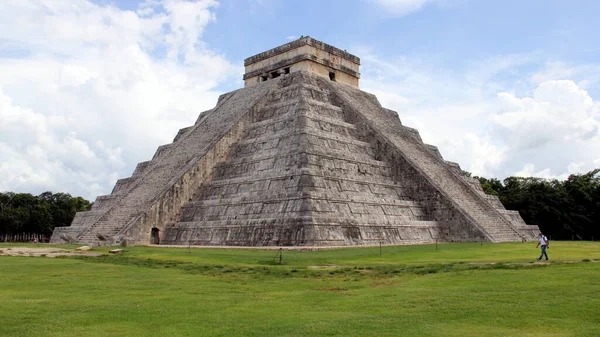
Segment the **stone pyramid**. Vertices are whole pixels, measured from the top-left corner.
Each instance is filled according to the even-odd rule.
[[[214,109],[201,113],[195,124],[180,130],[171,144],[160,146],[151,161],[139,163],[131,177],[118,180],[111,194],[97,198],[91,211],[78,213],[70,227],[55,228],[51,242],[73,242],[93,244],[149,244],[243,246],[331,246],[424,243],[436,241],[485,241],[496,242],[532,240],[539,232],[538,228],[524,223],[518,212],[505,210],[497,197],[485,194],[476,179],[464,176],[458,164],[444,161],[436,147],[423,143],[416,130],[402,125],[397,113],[381,106],[375,96],[358,89],[360,59],[355,56],[309,37],[303,38],[246,59],[245,88],[221,95]]]

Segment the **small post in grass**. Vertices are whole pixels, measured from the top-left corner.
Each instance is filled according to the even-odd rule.
[[[283,248],[280,248],[279,253],[279,264],[282,264],[283,260]]]
[[[436,246],[436,251],[438,251],[438,241],[436,238],[435,242]]]
[[[381,257],[382,253],[382,241],[379,242],[379,247],[380,249],[379,248],[380,255]]]

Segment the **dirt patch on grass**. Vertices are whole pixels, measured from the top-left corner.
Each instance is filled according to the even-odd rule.
[[[99,252],[87,251],[81,251],[58,248],[40,247],[41,248],[23,247],[11,247],[9,248],[4,248],[0,249],[0,256],[18,256],[41,257],[49,257],[51,258],[59,256],[99,256],[103,254]]]
[[[314,266],[309,266],[306,268],[311,269],[333,269],[344,268],[343,266],[337,265],[312,265]]]

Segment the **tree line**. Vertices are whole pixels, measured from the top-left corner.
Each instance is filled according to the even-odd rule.
[[[6,192],[0,194],[0,234],[34,233],[46,236],[50,236],[54,228],[60,226],[67,226],[71,224],[76,212],[89,210],[92,204],[87,200],[81,197],[73,197],[67,193],[59,193],[45,192],[37,196],[27,193],[20,193]]]
[[[519,211],[526,223],[539,226],[542,232],[553,239],[566,240],[576,239],[581,240],[600,240],[600,168],[584,174],[573,174],[563,181],[529,177],[508,177],[502,181],[492,178],[476,177],[486,193],[498,196],[506,209]],[[26,193],[0,192],[0,234],[33,233],[50,236],[54,227],[70,225],[76,212],[90,210],[92,203],[81,197],[74,197],[66,193],[45,192],[37,196]]]
[[[511,210],[518,210],[527,224],[532,225],[537,225],[543,233],[553,239],[566,240],[600,240],[600,169],[596,169],[584,174],[573,174],[563,181],[555,179],[551,180],[531,177],[510,177],[503,180],[476,177],[486,193],[498,196],[505,208]]]

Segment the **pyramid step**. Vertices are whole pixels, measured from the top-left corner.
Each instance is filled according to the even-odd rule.
[[[410,220],[398,220],[383,222],[378,222],[372,219],[366,218],[364,220],[356,217],[341,217],[333,219],[330,217],[299,216],[293,217],[284,216],[278,217],[264,217],[253,219],[214,220],[192,221],[178,222],[177,227],[183,229],[196,229],[201,230],[214,228],[214,229],[242,227],[269,226],[275,223],[301,223],[305,225],[309,224],[321,226],[344,227],[354,226],[363,227],[369,227],[373,226],[382,227],[409,228],[424,228],[438,227],[440,223],[436,221]]]
[[[310,152],[324,156],[344,156],[347,158],[361,157],[364,161],[369,162],[373,161],[382,162],[374,159],[374,152],[372,148],[363,142],[353,141],[347,138],[327,136],[316,133],[297,133],[295,134],[283,135],[279,138],[273,138],[261,141],[246,141],[237,143],[232,150],[231,156],[226,162],[240,159],[251,158],[258,158],[288,154]]]
[[[266,134],[271,134],[283,130],[298,129],[301,125],[303,129],[313,129],[322,130],[336,134],[355,137],[356,125],[345,122],[338,118],[332,118],[310,111],[302,111],[300,112],[288,112],[273,118],[268,119],[251,124],[246,131],[246,138],[250,139],[254,139]]]
[[[185,207],[234,206],[256,204],[267,204],[292,200],[310,200],[318,202],[325,201],[329,203],[336,204],[342,203],[346,204],[350,203],[355,204],[386,206],[384,212],[388,212],[386,208],[390,208],[390,215],[397,215],[391,209],[421,208],[420,204],[416,201],[396,199],[392,197],[385,198],[374,196],[364,196],[348,193],[340,193],[335,195],[331,195],[325,191],[320,192],[322,193],[312,192],[308,195],[302,192],[274,194],[269,192],[243,196],[228,196],[220,198],[198,200],[187,203]]]
[[[214,168],[213,180],[218,180],[231,179],[237,177],[245,179],[261,179],[273,176],[289,176],[303,172],[320,175],[328,175],[334,178],[338,176],[349,175],[356,177],[361,175],[367,182],[375,182],[382,177],[388,180],[391,175],[390,169],[385,162],[378,161],[370,159],[367,155],[349,154],[347,152],[330,149],[326,155],[324,150],[319,151],[311,149],[296,156],[292,155],[276,158],[266,159],[259,161],[243,161],[232,164],[225,163]]]
[[[264,133],[254,137],[246,137],[235,144],[237,145],[241,145],[261,143],[265,143],[274,141],[275,146],[280,140],[299,136],[306,137],[315,137],[328,140],[335,140],[341,142],[365,147],[370,145],[369,143],[361,141],[355,136],[345,133],[337,133],[316,128],[307,128],[303,129],[284,129],[274,132]],[[292,139],[296,142],[296,138]]]
[[[346,151],[321,149],[317,147],[295,147],[281,151],[265,152],[259,153],[252,156],[238,155],[234,158],[215,165],[215,169],[221,170],[225,170],[229,168],[243,165],[247,166],[248,170],[252,172],[266,170],[275,167],[281,169],[297,167],[300,162],[302,166],[314,165],[321,166],[325,162],[329,161],[328,168],[334,168],[335,162],[342,167],[348,164],[389,168],[386,162],[375,160],[366,153],[354,153],[350,154]]]
[[[344,120],[344,114],[342,108],[329,103],[307,98],[298,98],[281,102],[277,102],[265,105],[260,111],[254,113],[256,122],[260,122],[260,121],[273,118],[284,114],[294,110],[312,110],[317,109],[321,115],[336,119]]]
[[[306,188],[308,187],[333,189],[337,191],[346,191],[357,192],[371,189],[375,194],[385,194],[385,191],[374,192],[389,187],[398,188],[402,188],[402,185],[396,183],[390,179],[388,175],[371,171],[371,173],[362,175],[354,170],[340,170],[334,174],[326,169],[315,166],[309,168],[303,168],[293,167],[286,170],[282,170],[275,168],[245,175],[236,175],[229,177],[220,177],[209,182],[205,186],[212,187],[227,186],[228,192],[214,191],[210,191],[210,194],[224,194],[237,193],[230,189],[229,185],[243,185],[243,192],[282,188]],[[370,170],[363,166],[362,170],[367,172]]]
[[[287,150],[283,149],[276,152],[282,154],[282,157],[297,154],[305,154],[311,156],[317,156],[323,159],[330,159],[354,162],[358,164],[365,164],[375,166],[386,167],[390,166],[386,162],[374,159],[373,157],[363,151],[359,152],[350,152],[347,147],[344,151],[344,149],[334,148],[330,146],[307,146],[302,149],[297,150],[294,148]]]
[[[408,222],[415,221],[429,221],[430,219],[409,214],[405,215],[391,215],[366,213],[353,213],[349,211],[343,215],[336,214],[333,210],[326,212],[320,212],[314,209],[307,208],[306,210],[278,212],[274,211],[270,212],[263,211],[260,206],[248,205],[238,205],[216,210],[196,208],[193,212],[187,212],[187,215],[181,217],[180,222],[191,221],[222,221],[245,220],[260,220],[266,217],[283,217],[296,218],[301,215],[309,212],[314,213],[313,218],[320,216],[323,224],[350,224],[354,225],[375,223],[383,226],[394,225],[407,225]]]
[[[301,98],[306,99],[310,99],[322,102],[330,103],[331,99],[331,92],[312,84],[304,83],[296,83],[286,86],[277,88],[270,93],[267,99],[272,102],[283,102]]]
[[[275,89],[271,95],[275,95],[276,96],[280,94],[283,94],[294,91],[302,90],[324,94],[328,95],[330,91],[327,91],[313,84],[300,82],[301,83],[295,83],[282,87]]]

